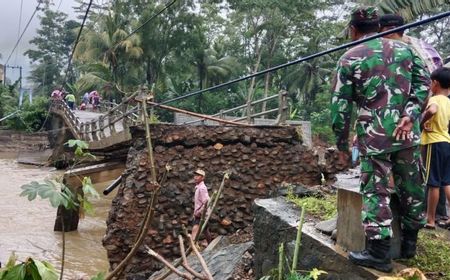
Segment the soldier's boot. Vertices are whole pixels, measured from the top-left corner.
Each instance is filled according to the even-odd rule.
[[[367,249],[362,251],[357,252],[353,251],[349,253],[349,259],[352,263],[366,267],[370,267],[383,272],[391,272],[393,268],[391,261],[391,258],[389,254],[390,248],[390,239],[385,239],[383,240],[368,240]]]
[[[416,248],[418,236],[418,230],[403,230],[402,234],[401,253],[401,258],[410,259],[408,258],[413,258],[416,254]]]

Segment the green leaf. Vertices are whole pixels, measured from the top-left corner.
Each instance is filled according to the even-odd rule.
[[[53,192],[49,197],[50,202],[52,206],[53,207],[57,208],[58,207],[61,205],[64,205],[64,200],[62,196],[61,197],[61,193],[57,192]]]
[[[2,279],[3,280],[5,276],[8,272],[8,271],[14,267],[17,260],[17,257],[13,251],[10,257],[9,256],[8,262],[7,262],[5,267],[4,268],[0,268],[0,279]]]
[[[81,140],[71,139],[66,143],[64,144],[66,144],[70,147],[74,147],[74,146],[78,147],[83,150],[84,149],[88,149],[88,143],[84,141]]]
[[[25,270],[25,265],[26,264],[22,263],[11,268],[7,269],[7,272],[3,278],[2,276],[2,280],[21,280],[25,279],[26,269]]]
[[[91,280],[104,280],[105,278],[106,273],[104,272],[101,272],[97,273],[93,278],[92,276]]]
[[[21,196],[27,196],[28,200],[31,201],[35,199],[37,195],[38,191],[40,187],[40,183],[39,183],[35,181],[30,182],[32,183],[26,184],[21,186],[22,191],[23,190],[20,195]]]
[[[99,195],[91,181],[90,177],[84,177],[82,182],[83,188],[82,186],[83,192],[83,194],[86,196],[91,196],[95,198],[99,198]]]
[[[92,203],[85,199],[82,202],[82,207],[85,212],[89,215],[91,215],[95,214],[94,208],[92,204]]]
[[[14,267],[17,260],[17,255],[16,257],[15,252],[12,252],[11,256],[10,256],[6,265],[6,268],[10,268]]]
[[[318,280],[319,276],[323,274],[327,274],[327,272],[322,270],[317,270],[319,269],[315,268],[310,272],[309,276],[314,280]]]
[[[41,262],[37,260],[34,260],[34,263],[37,268],[38,271],[40,276],[41,276],[42,280],[57,280],[58,278],[58,274],[55,269],[50,263],[46,262]]]
[[[84,156],[84,152],[83,152],[82,148],[78,147],[75,149],[75,156],[79,157],[83,157]]]

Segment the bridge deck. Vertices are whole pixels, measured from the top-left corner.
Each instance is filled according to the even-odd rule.
[[[121,110],[109,110],[106,114],[104,113],[80,110],[70,110],[65,102],[57,101],[53,101],[51,112],[61,116],[75,138],[86,141],[89,145],[89,149],[94,150],[107,150],[112,147],[127,142],[132,139],[128,128],[134,121],[130,119],[130,115],[134,112],[131,110],[123,110],[129,108],[124,107],[120,108]],[[121,106],[126,106],[126,104],[121,104]]]

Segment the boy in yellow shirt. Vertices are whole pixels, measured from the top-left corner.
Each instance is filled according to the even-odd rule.
[[[429,100],[426,108],[422,115],[421,128],[422,128],[421,143],[425,151],[425,155],[424,159],[426,170],[426,182],[428,186],[427,215],[427,223],[424,228],[435,229],[435,221],[436,209],[439,197],[439,188],[444,188],[447,199],[450,203],[450,137],[449,133],[450,115],[450,100],[448,96],[450,93],[450,68],[441,67],[435,70],[431,75],[431,90],[433,95]],[[450,219],[445,223],[450,226]]]

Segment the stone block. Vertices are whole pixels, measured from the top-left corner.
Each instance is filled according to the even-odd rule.
[[[366,242],[365,235],[361,220],[362,197],[359,191],[359,179],[349,180],[342,180],[340,177],[341,181],[337,185],[338,191],[337,206],[338,210],[337,231],[337,244],[347,251],[359,251],[365,249]],[[392,227],[393,229],[393,236],[391,240],[391,257],[396,258],[400,257],[401,235],[401,231],[397,199],[394,194],[391,200],[391,207],[393,215]]]
[[[289,254],[293,252],[293,242],[296,236],[296,228],[300,214],[300,210],[280,197],[279,198],[263,199],[256,199],[253,205],[254,217],[254,240],[255,252],[254,263],[256,280],[266,274],[272,269],[277,267],[278,263],[278,248],[281,242],[285,243],[286,252]],[[344,280],[353,279],[351,280],[376,279],[382,276],[387,276],[387,274],[355,265],[348,261],[347,255],[339,246],[335,246],[329,237],[325,236],[317,231],[311,223],[307,223],[303,225],[302,234],[302,238],[297,269],[309,271],[315,268],[320,269],[328,272],[326,279]],[[405,267],[394,263],[394,272],[398,272]],[[292,255],[289,256],[291,260]]]

